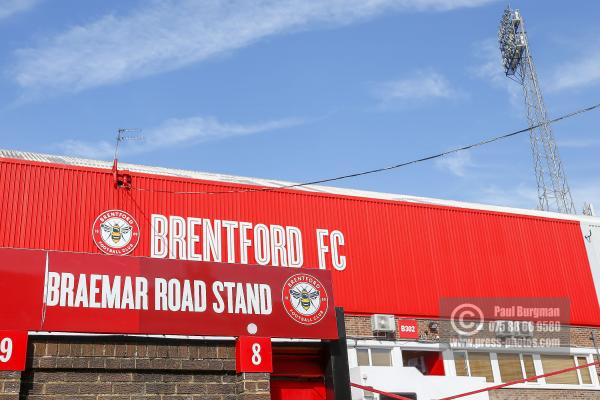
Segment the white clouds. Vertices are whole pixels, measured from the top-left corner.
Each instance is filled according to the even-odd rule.
[[[488,39],[477,43],[475,47],[476,55],[480,60],[480,64],[472,69],[472,73],[476,76],[489,82],[492,86],[503,90],[508,93],[510,103],[515,107],[522,109],[521,86],[510,79],[506,77],[502,64],[497,40],[493,38]]]
[[[447,170],[458,177],[464,178],[467,174],[467,169],[474,166],[471,157],[471,153],[467,150],[463,150],[440,158],[435,161],[436,166],[444,170]]]
[[[553,78],[549,87],[550,90],[556,91],[568,89],[575,89],[595,85],[600,83],[600,41],[593,45],[582,55],[573,61],[570,61],[558,66],[553,73]]]
[[[380,83],[375,85],[373,90],[375,95],[385,103],[394,101],[421,100],[436,98],[456,98],[461,94],[452,87],[447,79],[442,75],[433,71],[425,72],[421,71],[411,77],[390,81]]]
[[[486,204],[529,209],[535,209],[538,203],[536,187],[521,183],[516,186],[506,187],[502,187],[495,185],[489,185],[481,189],[478,193],[474,194],[475,199],[474,201]]]
[[[0,0],[0,20],[7,18],[15,14],[26,11],[32,8],[40,0]]]
[[[111,154],[114,154],[115,148],[115,143],[110,143],[107,141],[87,142],[76,140],[67,140],[57,145],[57,146],[64,154],[74,156],[81,156],[96,159],[105,159],[109,158]]]
[[[554,67],[551,77],[545,85],[550,91],[557,91],[569,89],[586,88],[584,87],[600,84],[600,41],[596,41],[584,45],[585,49],[580,56]],[[482,61],[473,71],[476,76],[483,78],[491,82],[494,86],[508,90],[512,101],[520,96],[520,87],[505,76],[500,57],[497,40],[493,38],[491,38],[476,44],[476,54]]]
[[[571,186],[571,191],[575,206],[578,211],[581,212],[584,202],[592,203],[597,213],[600,209],[600,181],[596,180],[590,180],[583,182],[575,182],[575,184]]]
[[[295,119],[287,119],[267,121],[261,123],[244,125],[240,124],[224,123],[210,117],[193,117],[182,119],[170,119],[156,127],[143,130],[144,140],[127,147],[124,151],[130,154],[143,153],[176,146],[189,145],[210,141],[214,141],[236,136],[241,136],[287,128],[301,124],[303,120]],[[87,142],[76,140],[67,140],[57,145],[65,154],[104,159],[112,157],[114,150],[114,142],[105,141]]]
[[[474,68],[473,72],[474,72],[476,76],[487,79],[492,83],[500,85],[505,82],[505,78],[503,68],[501,62],[501,58],[496,39],[489,38],[475,44],[475,54],[480,60],[480,64]]]
[[[476,202],[495,205],[528,209],[536,209],[538,204],[537,192],[534,181],[528,184],[522,182],[518,184],[505,186],[495,185],[488,185],[474,190],[469,196],[469,200]],[[584,202],[592,203],[597,211],[600,207],[600,181],[594,180],[580,181],[572,182],[571,187],[571,191],[575,206],[578,213],[582,211]]]
[[[346,24],[380,14],[385,11],[406,10],[435,10],[440,11],[463,7],[474,7],[490,2],[490,0],[340,0],[315,1],[295,0],[265,0],[257,2],[239,0],[223,1],[170,0],[161,2],[152,2],[126,16],[109,15],[88,24],[76,26],[36,46],[18,51],[13,77],[21,87],[33,90],[51,89],[77,91],[92,87],[138,78],[183,67],[250,44],[265,37],[295,30],[308,29],[312,26]]]
[[[584,138],[576,138],[578,137],[564,139],[558,141],[558,148],[584,148],[595,147],[600,146],[600,140],[599,135],[593,135],[592,137]]]

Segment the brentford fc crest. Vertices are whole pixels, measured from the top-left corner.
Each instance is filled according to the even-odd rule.
[[[326,314],[328,307],[328,295],[324,287],[321,282],[310,274],[301,273],[292,276],[285,282],[282,295],[284,308],[290,317],[299,323],[306,325],[310,325],[315,324],[322,320]]]
[[[108,210],[99,215],[93,223],[92,232],[93,239],[98,248],[104,253],[112,255],[124,255],[133,251],[139,242],[139,227],[136,221],[129,213],[119,210]]]

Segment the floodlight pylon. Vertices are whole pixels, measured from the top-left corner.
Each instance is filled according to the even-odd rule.
[[[502,17],[498,34],[501,55],[506,76],[516,81],[522,86],[528,122],[530,128],[530,141],[537,186],[538,208],[542,210],[571,214],[575,214],[575,209],[570,190],[551,127],[548,121],[546,110],[535,67],[532,59],[523,19],[519,10],[512,10],[508,6]]]

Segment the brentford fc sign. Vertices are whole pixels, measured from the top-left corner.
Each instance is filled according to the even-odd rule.
[[[92,230],[92,236],[96,245],[103,253],[111,255],[125,255],[131,253],[135,248],[139,241],[140,230],[137,222],[129,213],[119,210],[109,210],[100,214],[93,223]]]

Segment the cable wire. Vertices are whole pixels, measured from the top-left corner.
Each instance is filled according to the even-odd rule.
[[[535,129],[546,125],[551,124],[600,108],[600,103],[571,112],[533,126],[483,140],[467,145],[424,157],[392,165],[330,178],[321,179],[305,182],[273,187],[267,187],[240,189],[225,190],[221,191],[172,191],[166,190],[141,188],[132,186],[131,189],[139,191],[162,193],[181,195],[210,195],[275,191],[285,189],[290,189],[309,186],[319,184],[347,179],[391,170],[439,158],[462,151],[471,149],[509,138]]]

